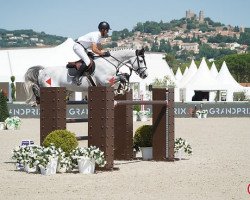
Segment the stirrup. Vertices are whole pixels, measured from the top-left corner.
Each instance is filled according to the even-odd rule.
[[[78,86],[80,86],[82,83],[81,79],[82,81],[81,77],[76,76],[76,77],[73,78],[73,82]]]

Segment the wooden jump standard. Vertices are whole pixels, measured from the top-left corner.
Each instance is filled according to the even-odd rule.
[[[113,88],[99,86],[97,87],[90,87],[88,93],[88,145],[94,145],[98,147],[104,152],[107,163],[105,167],[108,170],[113,168],[113,160],[133,160],[133,128],[132,105],[138,104],[139,105],[152,105],[153,113],[153,118],[152,122],[153,126],[153,159],[157,160],[174,161],[174,89],[153,89],[153,101],[132,101],[132,92],[114,97],[114,93]],[[41,144],[47,134],[54,130],[61,129],[66,129],[66,92],[65,88],[41,88],[40,123],[41,137],[40,135]]]

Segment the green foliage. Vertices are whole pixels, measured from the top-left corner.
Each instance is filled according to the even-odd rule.
[[[168,76],[164,76],[164,77],[163,79],[157,78],[154,79],[153,83],[150,84],[154,87],[152,88],[166,88],[175,87],[174,81],[173,83],[170,78]]]
[[[134,137],[134,148],[137,149],[139,148],[137,147],[152,147],[152,142],[153,134],[152,130],[153,126],[151,125],[144,125],[140,127],[136,130]]]
[[[133,33],[131,32],[127,29],[123,29],[122,31],[113,31],[112,34],[111,39],[112,41],[116,41],[120,39],[125,39],[125,38],[133,36]]]
[[[171,46],[169,41],[166,42],[165,40],[161,40],[160,43],[159,49],[158,50],[159,52],[163,52],[167,53],[171,52]]]
[[[133,110],[134,110],[138,112],[141,110],[141,106],[139,105],[133,105]]]
[[[209,43],[220,43],[222,42],[227,43],[231,43],[236,42],[239,40],[235,37],[225,36],[220,35],[222,34],[217,34],[217,35],[213,37],[209,37],[208,40]]]
[[[16,92],[16,88],[14,83],[15,79],[15,76],[11,76],[11,78],[10,78],[12,82],[11,85],[11,95],[12,101],[15,101],[16,99],[16,95],[15,97]]]
[[[246,32],[244,33],[240,33],[240,37],[238,41],[239,44],[244,44],[249,46],[250,44],[250,32]]]
[[[199,49],[199,53],[200,54],[196,55],[196,59],[201,59],[202,57],[206,57],[208,59],[212,58],[217,59],[222,57],[226,55],[235,54],[238,52],[236,50],[224,49],[214,49],[207,44],[203,44],[201,45],[200,45]]]
[[[27,30],[15,30],[11,31],[2,29],[0,29],[0,35],[2,38],[2,40],[0,40],[0,46],[1,48],[16,47],[33,47],[37,46],[37,43],[41,43],[46,46],[51,45],[49,46],[56,45],[60,44],[66,40],[66,37],[57,36],[53,35],[46,34],[43,32],[36,32],[31,29]],[[14,34],[12,35],[18,38],[11,40],[12,41],[10,44],[8,35],[6,34]],[[31,38],[37,38],[38,41],[32,41]]]
[[[113,43],[109,43],[105,45],[103,45],[103,48],[113,48],[118,47],[117,43],[115,42],[111,42]]]
[[[75,134],[67,130],[56,130],[52,132],[44,139],[43,146],[47,147],[51,144],[53,143],[57,149],[58,148],[60,147],[66,154],[68,154],[74,149],[78,146],[78,142],[75,136]]]
[[[181,27],[182,25],[186,23],[185,18],[183,18],[179,20],[173,20],[169,22],[165,23],[163,21],[157,22],[151,21],[147,21],[144,23],[140,22],[134,27],[133,32],[138,31],[145,33],[149,33],[154,35],[158,34],[162,31],[170,30],[174,30],[175,27]]]
[[[207,25],[210,25],[214,27],[218,27],[223,26],[225,25],[219,22],[215,22],[208,17],[207,17],[203,20],[209,24]]]
[[[9,116],[9,113],[7,105],[7,100],[6,96],[5,96],[3,91],[1,89],[0,92],[0,122],[4,122]]]
[[[222,66],[223,61],[225,61],[227,65],[229,70],[237,82],[242,82],[240,83],[246,82],[250,82],[250,53],[246,53],[248,54],[238,54],[228,55],[220,59],[215,62],[216,66]]]
[[[233,95],[233,101],[246,101],[247,99],[245,92],[234,92]]]
[[[13,83],[15,80],[15,76],[11,76],[11,78],[10,78]]]
[[[170,54],[166,54],[164,58],[168,64],[170,68],[173,68],[174,64],[175,58],[174,56]]]

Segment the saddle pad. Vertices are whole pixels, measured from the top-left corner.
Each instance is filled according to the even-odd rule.
[[[92,75],[94,73],[95,69],[95,63],[93,63],[93,65],[89,70],[88,68],[85,72],[84,70],[84,66],[83,65],[85,64],[81,65],[81,66],[79,70],[78,70],[74,68],[68,68],[68,75],[71,77],[75,77],[76,75],[81,76],[85,76],[86,74],[86,73],[90,75]]]
[[[81,72],[80,71],[75,69],[76,68],[68,68],[68,75],[71,77],[75,77],[77,75],[81,75]]]

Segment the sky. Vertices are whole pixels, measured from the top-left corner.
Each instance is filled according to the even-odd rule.
[[[160,22],[158,21],[168,22],[174,19],[180,19],[185,16],[185,12],[190,9],[198,15],[200,10],[204,10],[205,17],[209,17],[214,21],[223,23],[226,25],[250,27],[250,0],[163,0],[101,0],[51,0],[0,0],[0,28],[9,30],[32,29],[38,32],[44,32],[48,34],[74,38],[75,39],[91,31],[96,31],[100,21],[108,21],[112,29],[118,31],[127,28],[130,30],[139,22],[153,21]]]

